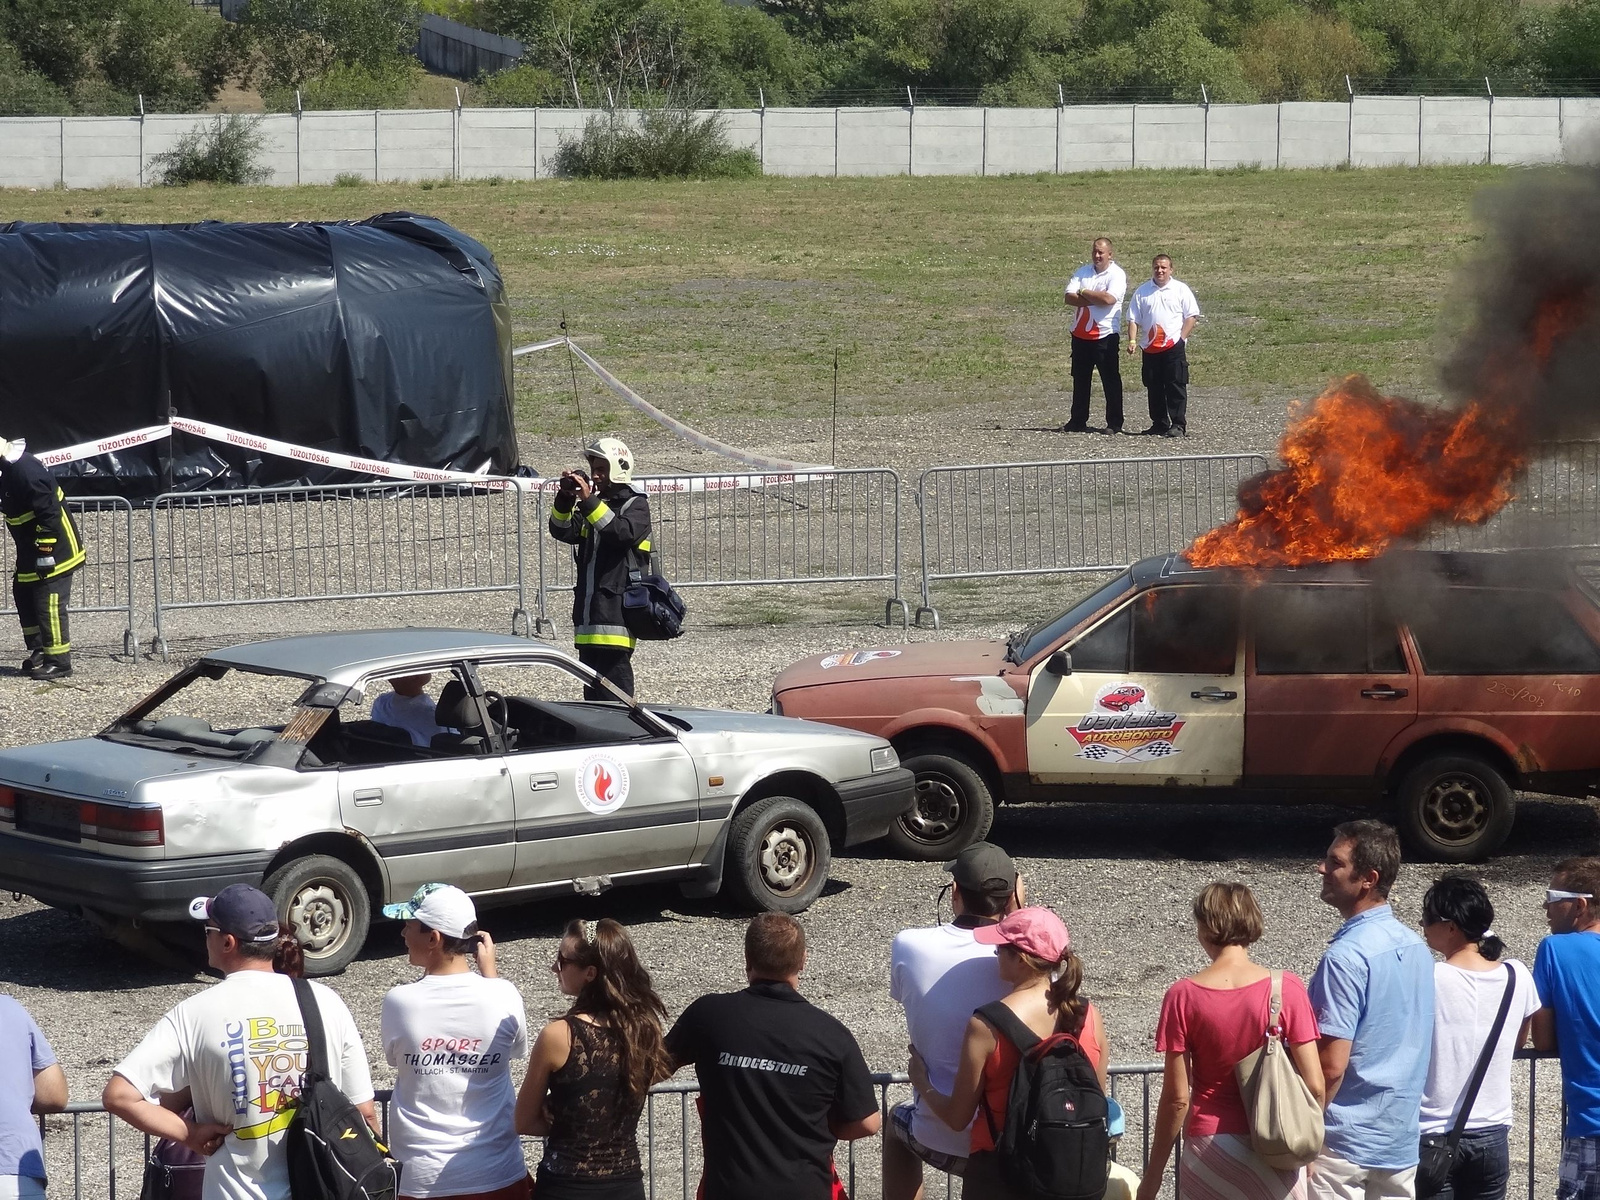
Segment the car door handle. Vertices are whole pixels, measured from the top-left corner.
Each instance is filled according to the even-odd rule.
[[[1238,692],[1231,690],[1226,690],[1215,687],[1207,687],[1190,693],[1190,699],[1219,702],[1237,699]]]
[[[354,793],[354,803],[356,807],[363,807],[379,805],[383,804],[383,792],[381,788],[358,789]]]
[[[1394,700],[1406,697],[1409,689],[1384,686],[1362,689],[1361,694],[1364,698],[1383,700]]]
[[[555,790],[559,784],[559,776],[555,773],[529,775],[529,790],[536,791]]]

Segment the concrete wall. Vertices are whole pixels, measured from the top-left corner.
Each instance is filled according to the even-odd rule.
[[[883,108],[725,110],[720,113],[730,142],[758,154],[767,173],[781,175],[977,175],[1156,168],[1305,167],[1600,161],[1600,100],[1361,97],[1349,103],[1285,103],[1277,105],[1089,105],[1049,109]],[[451,109],[433,111],[313,112],[263,117],[264,162],[273,184],[329,184],[342,174],[377,180],[551,176],[562,139],[578,136],[590,118],[631,122],[637,114],[568,109]],[[0,118],[0,187],[142,186],[159,180],[157,156],[172,149],[183,134],[215,117],[165,116],[145,117]]]

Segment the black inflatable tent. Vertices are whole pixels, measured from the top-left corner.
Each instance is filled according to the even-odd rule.
[[[320,450],[424,467],[508,473],[517,466],[510,315],[498,269],[486,247],[437,219],[399,211],[356,222],[162,225],[15,223],[0,226],[0,437],[25,437],[34,452],[73,445],[184,417]],[[68,493],[149,496],[161,491],[348,481],[363,477],[174,432],[173,438],[60,466],[55,469]]]

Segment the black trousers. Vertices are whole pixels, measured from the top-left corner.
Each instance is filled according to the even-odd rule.
[[[633,695],[635,690],[634,673],[631,665],[632,649],[619,647],[592,645],[577,645],[578,660],[629,695]],[[614,700],[610,693],[598,687],[585,686],[585,700]]]
[[[1149,415],[1153,427],[1162,431],[1173,428],[1186,432],[1187,387],[1189,379],[1189,370],[1186,355],[1186,343],[1179,341],[1172,349],[1156,352],[1146,352],[1142,354],[1141,379],[1147,391]]]
[[[70,655],[69,602],[73,571],[56,577],[35,582],[13,581],[13,596],[28,653],[41,651],[49,658],[65,659]]]
[[[1109,337],[1095,340],[1073,337],[1071,343],[1072,400],[1069,423],[1075,426],[1086,426],[1089,417],[1091,384],[1094,372],[1098,370],[1105,395],[1107,427],[1119,431],[1123,424],[1123,388],[1120,366],[1120,336],[1112,333]]]

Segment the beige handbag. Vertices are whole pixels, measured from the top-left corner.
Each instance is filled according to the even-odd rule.
[[[1322,1150],[1325,1133],[1323,1110],[1293,1065],[1281,1028],[1282,992],[1282,971],[1272,970],[1268,1025],[1263,1045],[1235,1065],[1235,1073],[1249,1123],[1251,1148],[1263,1162],[1280,1170],[1290,1170],[1308,1165]]]

